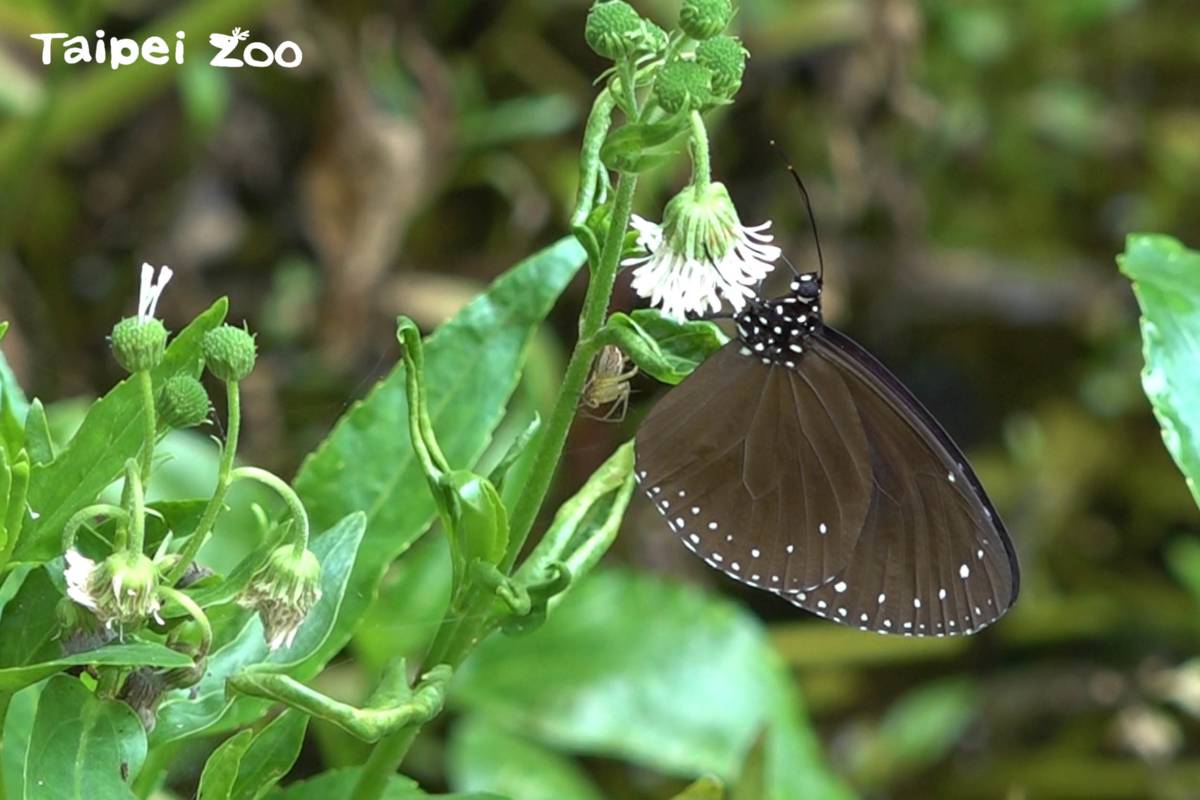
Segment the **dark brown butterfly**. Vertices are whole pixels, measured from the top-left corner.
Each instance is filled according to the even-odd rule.
[[[820,273],[797,275],[785,297],[753,300],[734,317],[739,335],[664,397],[641,424],[636,439],[636,476],[647,496],[685,545],[712,566],[749,585],[772,592],[817,615],[865,630],[913,636],[970,634],[994,622],[1013,605],[1019,590],[1019,570],[1014,548],[999,517],[960,449],[919,401],[873,356],[822,321]]]

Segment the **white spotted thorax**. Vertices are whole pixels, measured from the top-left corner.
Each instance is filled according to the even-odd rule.
[[[755,298],[734,317],[742,355],[759,359],[765,364],[794,368],[805,349],[806,339],[819,330],[822,324],[821,313],[821,282],[816,273],[806,273],[796,277],[790,284],[788,295],[770,300]]]

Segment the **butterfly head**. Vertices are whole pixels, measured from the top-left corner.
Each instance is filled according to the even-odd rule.
[[[734,317],[743,355],[759,358],[765,363],[794,367],[807,348],[806,340],[821,328],[821,281],[817,273],[804,273],[796,276],[790,284],[788,295],[771,299],[756,298]]]

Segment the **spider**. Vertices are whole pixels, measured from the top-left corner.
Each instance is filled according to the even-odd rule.
[[[619,422],[624,420],[631,391],[629,380],[638,374],[638,367],[632,366],[626,371],[627,357],[616,345],[605,345],[597,356],[592,372],[583,390],[579,406],[594,410],[608,403],[613,404],[605,414],[600,415],[583,412],[589,417],[603,421]]]

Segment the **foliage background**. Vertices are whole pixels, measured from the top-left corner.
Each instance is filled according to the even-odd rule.
[[[1188,664],[1197,647],[1200,568],[1196,508],[1165,450],[1140,386],[1136,305],[1112,261],[1130,230],[1161,230],[1196,245],[1200,117],[1189,91],[1200,59],[1195,12],[1186,1],[743,0],[736,25],[754,56],[735,112],[716,122],[713,170],[730,186],[746,220],[771,217],[793,262],[814,260],[801,203],[767,140],[779,140],[812,189],[825,239],[828,316],[898,372],[964,446],[1004,515],[1023,557],[1023,598],[1003,624],[969,641],[886,640],[799,617],[786,604],[745,592],[695,563],[637,499],[609,561],[734,598],[768,623],[771,640],[803,697],[828,762],[860,792],[877,797],[1191,797],[1200,783],[1200,667]],[[168,323],[189,319],[223,293],[260,334],[261,364],[245,386],[243,447],[247,458],[290,476],[337,416],[396,361],[392,321],[403,312],[431,330],[510,264],[563,234],[573,195],[580,128],[602,65],[581,40],[586,2],[338,3],[256,0],[198,2],[1,0],[0,14],[0,318],[14,321],[4,351],[29,394],[51,399],[95,397],[120,377],[103,340],[115,319],[131,310],[138,262],[170,263],[179,273],[161,307]],[[42,67],[29,32],[174,30],[181,19],[211,32],[243,25],[264,41],[297,40],[307,55],[301,70],[212,70],[201,36],[191,36],[184,68]],[[421,597],[386,593],[364,636],[319,679],[327,692],[357,698],[389,649],[418,646],[426,627],[393,619],[437,621]],[[430,787],[471,784],[478,754],[527,745],[473,717],[423,737],[406,768]],[[661,387],[639,378],[632,413],[621,424],[577,423],[558,490],[565,497],[628,436]],[[535,344],[518,397],[525,410],[549,404],[583,291],[577,280]],[[678,780],[610,758],[590,757],[568,764],[611,797],[663,797]],[[314,725],[293,777],[361,759],[354,743]],[[645,179],[636,209],[651,218],[687,175],[684,160]],[[437,593],[436,539],[412,554]],[[181,760],[176,789],[187,792],[203,757],[203,748]],[[68,429],[80,405],[57,402],[51,420]],[[181,487],[206,470],[177,455]],[[674,2],[639,3],[640,10],[670,20]],[[618,284],[617,309],[634,306],[627,278]],[[695,657],[720,659],[721,641]],[[441,770],[449,735],[451,776]]]

